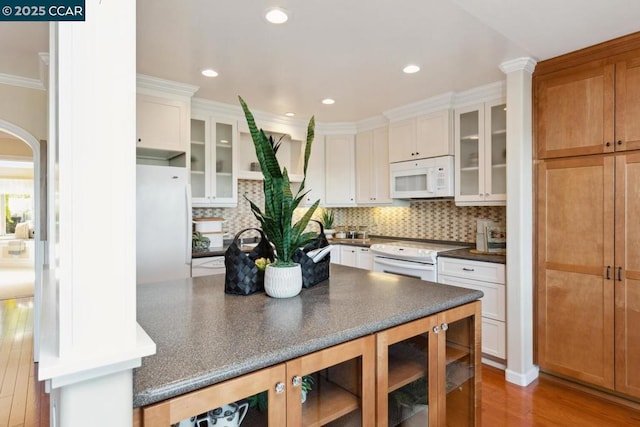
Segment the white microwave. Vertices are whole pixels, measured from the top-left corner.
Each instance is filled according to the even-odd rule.
[[[391,197],[398,199],[416,199],[433,198],[454,197],[454,160],[453,156],[442,156],[438,157],[394,163],[390,163]]]

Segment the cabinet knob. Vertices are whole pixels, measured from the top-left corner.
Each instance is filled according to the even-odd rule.
[[[275,386],[275,392],[278,394],[280,394],[284,392],[285,390],[285,384],[282,382],[277,382]]]
[[[433,328],[433,332],[437,334],[437,332],[438,334],[440,330],[439,326],[434,326]]]
[[[485,193],[485,196],[488,197],[490,196],[490,193]]]
[[[411,155],[414,156],[417,154],[413,152],[412,151]]]
[[[446,323],[442,323],[441,326],[441,330],[444,331],[448,330],[448,324]]]
[[[417,152],[414,154],[418,155],[421,153]]]
[[[295,387],[297,387],[301,385],[302,383],[302,377],[297,375],[292,378],[292,385]]]
[[[620,140],[618,140],[617,143],[618,145],[622,145],[622,141]]]
[[[611,144],[608,140],[605,144],[607,148],[608,147],[612,145]]]

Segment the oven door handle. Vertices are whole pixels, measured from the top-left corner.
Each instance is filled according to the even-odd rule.
[[[423,271],[433,271],[435,268],[435,266],[431,264],[416,263],[410,262],[412,263],[402,262],[395,262],[387,258],[382,258],[376,257],[374,259],[374,263],[394,267],[404,268]]]

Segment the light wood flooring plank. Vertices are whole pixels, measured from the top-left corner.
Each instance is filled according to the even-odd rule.
[[[24,332],[22,338],[22,347],[19,362],[18,371],[13,395],[14,395],[9,423],[10,427],[18,426],[24,423],[26,410],[28,386],[30,375],[33,370],[33,338],[31,326],[33,322],[32,316],[28,315],[25,324]]]

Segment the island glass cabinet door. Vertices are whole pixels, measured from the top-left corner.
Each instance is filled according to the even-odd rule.
[[[479,409],[480,353],[475,351],[480,335],[479,324],[481,307],[476,302],[449,311],[394,327],[377,334],[376,349],[377,353],[376,416],[379,426],[474,426],[479,424]]]
[[[280,364],[235,378],[152,405],[142,408],[142,427],[197,426],[242,424],[243,427],[251,425],[258,426],[286,426],[286,368],[284,364]]]

